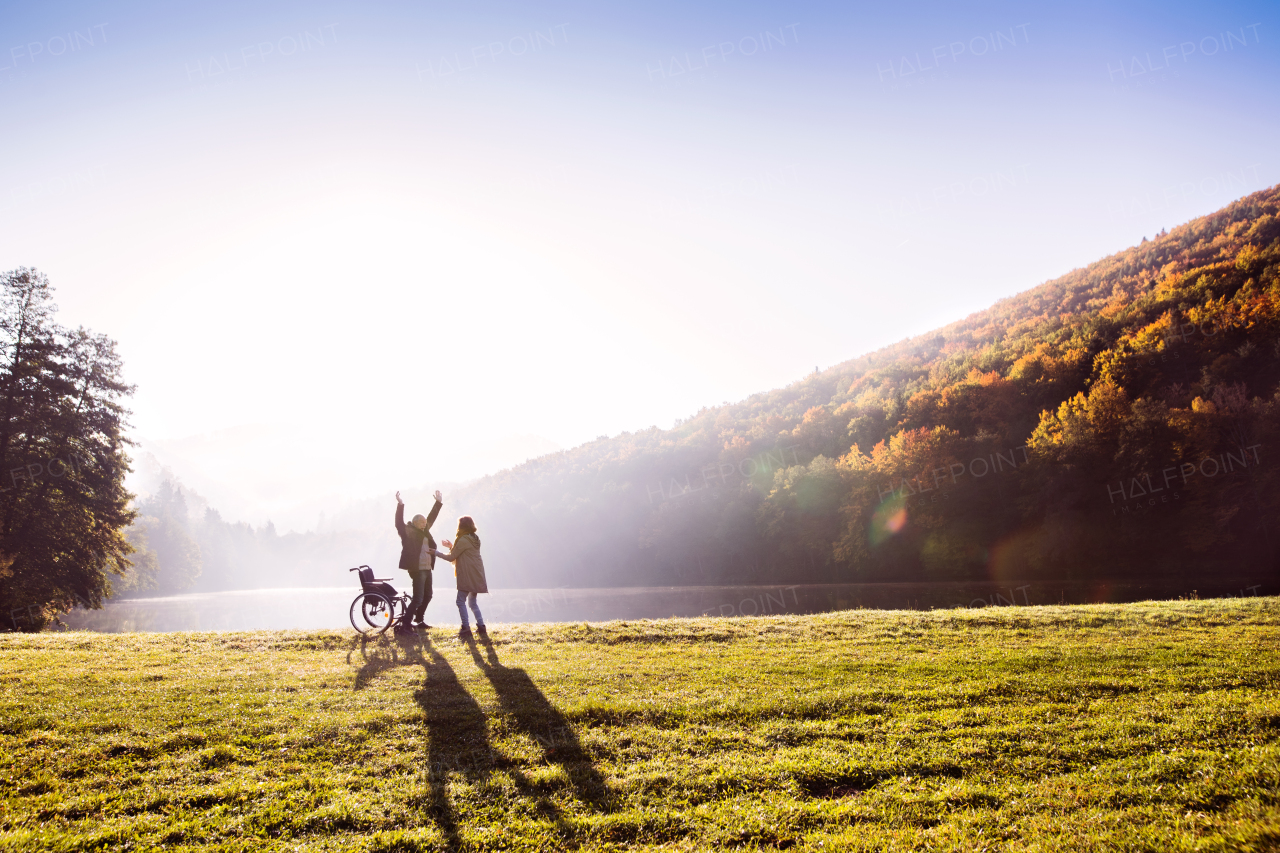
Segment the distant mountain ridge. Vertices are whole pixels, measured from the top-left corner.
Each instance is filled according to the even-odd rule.
[[[1273,187],[957,321],[732,405],[707,408],[669,430],[653,428],[587,443],[484,478],[455,497],[488,533],[489,560],[516,585],[594,585],[780,581],[1131,577],[1159,570],[1195,576],[1236,566],[1275,572],[1277,543],[1271,542],[1275,466],[1266,449],[1275,433],[1280,342],[1280,191]]]

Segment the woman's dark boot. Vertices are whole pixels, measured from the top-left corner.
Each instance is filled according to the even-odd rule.
[[[473,635],[469,626],[465,625],[461,627],[458,635],[458,639],[465,642],[473,639]]]
[[[478,625],[476,629],[476,633],[482,638],[488,640],[488,635],[486,629],[484,625]]]

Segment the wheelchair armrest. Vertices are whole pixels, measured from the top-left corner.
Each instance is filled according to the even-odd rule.
[[[388,578],[374,578],[373,580],[376,582],[388,582],[388,583],[392,581],[392,579]]]

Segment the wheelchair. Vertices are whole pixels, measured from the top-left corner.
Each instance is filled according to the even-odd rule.
[[[412,600],[407,593],[397,594],[387,578],[375,578],[372,568],[366,565],[349,569],[349,572],[358,572],[362,591],[352,602],[349,613],[351,624],[356,631],[365,636],[376,636],[382,634],[402,621]]]

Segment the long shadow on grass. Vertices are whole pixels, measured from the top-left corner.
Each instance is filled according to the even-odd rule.
[[[427,781],[426,810],[430,818],[439,825],[446,838],[448,850],[460,850],[462,846],[457,817],[448,799],[447,784],[451,773],[460,773],[470,781],[482,779],[494,770],[494,754],[490,744],[487,720],[481,707],[460,682],[447,660],[424,638],[419,642],[403,643],[380,640],[374,643],[361,642],[360,653],[366,663],[356,672],[355,689],[360,691],[384,671],[403,665],[421,665],[425,673],[424,684],[414,692],[414,699],[424,712],[428,736],[428,753],[424,770]]]
[[[490,743],[487,720],[481,707],[460,682],[450,664],[432,645],[427,637],[410,649],[410,659],[425,669],[425,682],[413,697],[425,714],[429,739],[427,766],[428,793],[426,808],[447,836],[449,849],[461,849],[457,820],[447,795],[447,784],[450,773],[460,773],[472,781],[487,777],[494,769],[494,754]]]
[[[401,664],[395,646],[382,639],[371,644],[366,637],[361,637],[359,649],[365,664],[357,671],[353,690],[361,690],[382,672],[395,667]],[[348,665],[352,665],[352,653],[348,651],[347,660]]]
[[[492,748],[485,713],[459,681],[449,662],[433,647],[427,637],[408,645],[380,643],[360,645],[365,664],[356,675],[356,690],[366,686],[382,672],[402,664],[422,665],[426,674],[424,685],[413,696],[425,713],[429,740],[426,774],[428,782],[427,811],[446,835],[448,850],[462,848],[457,819],[446,793],[450,773],[460,773],[470,781],[482,780],[494,771],[504,771],[535,811],[554,826],[561,839],[569,843],[575,836],[575,829],[543,789]],[[500,666],[491,646],[487,647],[491,661],[481,659],[473,642],[469,648],[496,688],[504,711],[511,715],[519,729],[529,732],[544,748],[548,760],[562,765],[585,801],[598,804],[602,798],[584,792],[603,792],[605,787],[560,713],[554,710],[524,672]]]
[[[607,810],[611,792],[564,715],[554,707],[523,669],[502,666],[490,639],[483,639],[485,653],[482,657],[474,639],[467,644],[477,665],[488,677],[497,695],[503,712],[513,720],[516,727],[531,736],[542,746],[544,760],[561,766],[581,800],[598,810]]]

